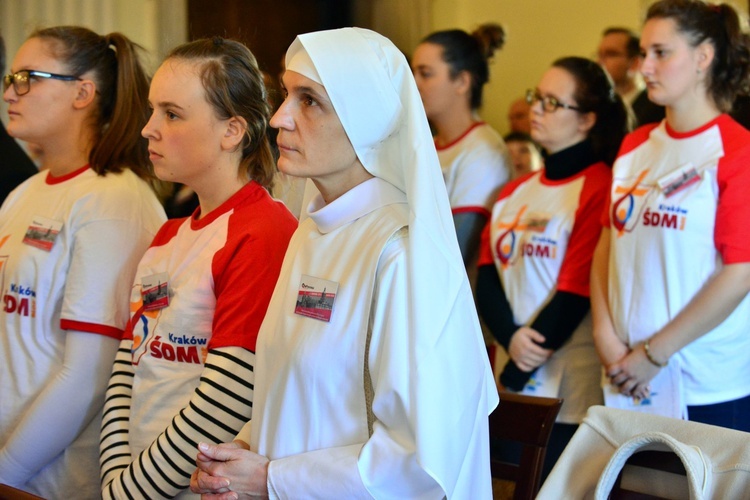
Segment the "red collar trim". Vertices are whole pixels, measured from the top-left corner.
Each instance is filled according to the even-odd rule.
[[[477,127],[485,124],[486,122],[481,121],[477,122],[474,122],[463,134],[453,141],[448,144],[442,146],[438,146],[437,143],[435,145],[437,150],[440,151],[447,149],[455,145],[462,140],[473,130]]]
[[[206,227],[216,220],[217,218],[240,205],[246,199],[252,197],[259,198],[265,190],[255,181],[250,181],[219,206],[210,212],[204,217],[199,219],[197,218],[201,212],[201,208],[199,205],[190,217],[190,228],[193,230],[198,230]]]
[[[693,130],[685,132],[680,132],[676,131],[670,127],[669,123],[665,119],[665,129],[669,137],[676,139],[683,139],[692,137],[697,135],[707,130],[722,121],[726,119],[727,115],[726,114],[722,114],[717,117],[703,125]]]
[[[89,169],[91,165],[87,165],[67,174],[57,177],[53,176],[49,171],[46,178],[46,184],[51,185],[59,184],[71,179],[83,173]]]

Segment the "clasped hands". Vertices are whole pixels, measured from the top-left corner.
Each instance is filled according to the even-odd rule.
[[[632,349],[622,342],[619,355],[610,357],[618,360],[606,366],[605,371],[612,385],[618,388],[620,393],[627,396],[643,399],[649,397],[650,393],[649,383],[661,369],[650,361],[646,354],[643,343],[639,343]]]
[[[237,440],[233,442],[216,445],[200,443],[196,462],[197,468],[191,477],[190,490],[194,493],[200,493],[203,500],[236,500],[245,499],[268,498],[267,477],[269,460],[265,457],[249,450],[249,446],[243,441]]]

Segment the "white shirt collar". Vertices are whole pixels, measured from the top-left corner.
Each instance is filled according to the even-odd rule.
[[[407,203],[406,195],[396,187],[380,178],[374,177],[354,187],[329,204],[327,205],[320,194],[313,199],[308,207],[308,214],[323,235],[334,230],[372,212],[377,209],[394,203]]]

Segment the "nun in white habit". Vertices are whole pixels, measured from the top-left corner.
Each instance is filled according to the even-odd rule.
[[[421,100],[406,59],[388,39],[365,29],[350,28],[299,35],[287,51],[284,84],[288,96],[270,123],[279,130],[280,168],[286,174],[311,178],[321,193],[308,207],[309,214],[292,238],[258,341],[252,420],[235,443],[216,446],[202,445],[191,486],[194,492],[218,494],[215,498],[239,498],[251,494],[282,498],[491,498],[487,418],[498,399],[455,234],[446,191]]]

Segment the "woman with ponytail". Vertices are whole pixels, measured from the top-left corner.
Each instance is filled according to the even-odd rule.
[[[190,217],[170,220],[163,226],[138,265],[130,297],[131,317],[121,343],[107,390],[101,434],[102,498],[196,498],[187,490],[200,442],[218,443],[232,438],[252,415],[256,337],[277,280],[289,239],[297,226],[294,216],[268,193],[276,166],[268,138],[269,112],[262,75],[250,50],[239,42],[218,38],[195,41],[175,48],[154,75],[149,94],[153,114],[143,130],[157,177],[186,185],[197,193],[200,205]]]
[[[595,254],[592,279],[592,302],[596,345],[609,380],[604,396],[609,405],[750,431],[750,388],[745,381],[750,377],[750,337],[746,331],[750,314],[750,249],[748,189],[750,185],[750,134],[726,114],[738,92],[747,87],[750,70],[750,50],[735,10],[726,4],[716,5],[697,0],[662,0],[649,7],[640,45],[645,56],[641,70],[647,85],[649,100],[666,107],[666,120],[636,130],[626,138],[614,167],[609,205],[604,216],[605,227]]]
[[[0,481],[48,498],[93,498],[98,495],[97,460],[99,417],[108,373],[128,317],[127,290],[140,257],[166,217],[149,184],[153,179],[145,140],[139,134],[148,117],[147,95],[148,79],[137,57],[137,46],[118,32],[103,37],[85,28],[68,26],[37,30],[23,44],[13,60],[10,74],[4,77],[4,99],[9,105],[9,135],[38,144],[44,151],[44,171],[29,179],[10,194],[0,210],[1,285],[4,305],[0,320]]]
[[[482,91],[489,78],[489,61],[496,50],[502,48],[505,38],[504,28],[496,24],[484,24],[470,34],[462,30],[446,30],[430,34],[417,46],[412,61],[412,68],[428,119],[435,134],[434,138],[448,194],[461,252],[466,266],[471,269],[475,265],[480,234],[489,216],[490,210],[498,190],[510,177],[510,163],[507,149],[501,137],[492,127],[481,120],[477,113],[482,104]]]
[[[502,370],[499,382],[500,388],[535,395],[564,398],[564,403],[553,429],[544,469],[545,476],[557,459],[590,406],[601,403],[600,377],[589,313],[589,278],[592,254],[602,228],[596,216],[603,209],[611,176],[610,167],[628,127],[627,111],[603,69],[590,60],[578,57],[558,59],[543,75],[537,87],[526,94],[531,108],[531,131],[533,139],[545,149],[545,168],[513,181],[503,188],[493,208],[492,217],[482,236],[477,285],[478,308],[488,328],[507,351],[510,359]]]

